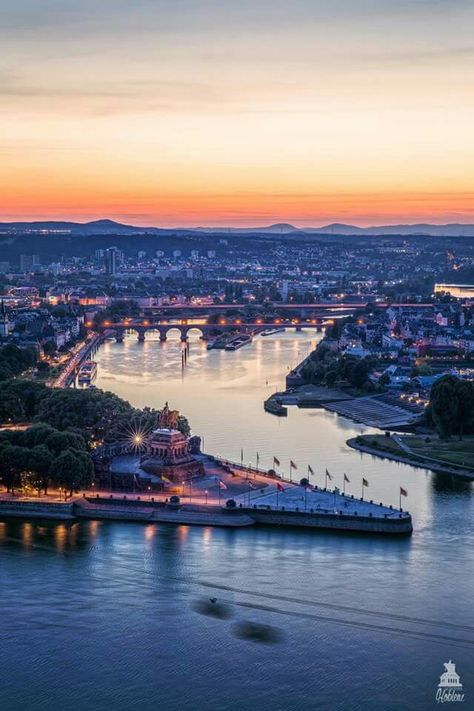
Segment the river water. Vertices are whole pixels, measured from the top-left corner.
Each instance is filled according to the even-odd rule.
[[[165,401],[188,416],[194,433],[204,437],[204,450],[239,460],[243,449],[244,461],[270,467],[275,455],[286,473],[291,459],[299,466],[294,475],[305,476],[309,463],[315,472],[312,482],[323,485],[326,466],[338,486],[348,474],[347,491],[359,496],[362,473],[370,482],[365,496],[397,505],[400,484],[409,491],[405,505],[414,515],[414,536],[400,539],[255,528],[238,530],[113,523],[84,522],[72,525],[6,521],[0,524],[0,608],[3,614],[0,629],[0,710],[141,709],[217,710],[432,709],[443,664],[453,659],[464,686],[464,708],[474,708],[474,501],[472,485],[399,464],[386,462],[348,449],[345,440],[367,429],[323,410],[290,409],[288,418],[276,418],[263,412],[263,399],[284,384],[284,374],[306,354],[320,336],[289,332],[254,340],[253,344],[236,352],[208,351],[198,338],[191,339],[187,368],[181,369],[181,342],[171,339],[162,345],[152,334],[143,345],[130,336],[122,344],[106,343],[96,357],[99,365],[97,384],[141,406],[161,407]],[[268,626],[279,637],[272,644],[241,637],[241,625],[246,621]],[[211,616],[195,610],[196,602],[217,597]],[[230,618],[214,616],[224,603]]]

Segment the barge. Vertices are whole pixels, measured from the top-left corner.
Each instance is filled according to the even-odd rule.
[[[252,336],[248,334],[243,334],[231,339],[225,346],[225,351],[233,351],[237,350],[246,345],[250,344],[252,341]]]

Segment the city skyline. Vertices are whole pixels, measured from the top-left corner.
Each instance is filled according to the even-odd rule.
[[[100,8],[87,0],[79,6],[47,0],[38,11],[30,0],[4,10],[0,35],[4,52],[1,72],[4,137],[0,142],[0,221],[58,219],[85,221],[106,217],[140,225],[181,226],[258,226],[281,222],[315,227],[334,222],[368,225],[399,223],[468,223],[474,221],[472,142],[469,135],[474,116],[468,81],[474,66],[471,30],[474,9],[464,2],[379,2],[338,0],[328,7],[322,2],[240,4],[176,2],[101,3]]]

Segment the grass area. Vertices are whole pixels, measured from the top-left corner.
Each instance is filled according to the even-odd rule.
[[[465,466],[469,468],[474,468],[474,436],[469,436],[460,441],[453,438],[449,440],[440,440],[436,438],[427,438],[431,440],[426,442],[426,438],[416,437],[410,437],[406,438],[406,442],[410,447],[414,453],[419,454],[445,462]]]
[[[399,455],[404,454],[404,450],[390,437],[383,435],[373,434],[375,435],[361,435],[356,438],[359,443],[369,447],[371,447]]]
[[[411,435],[402,435],[403,442],[412,450],[412,454],[407,453],[391,438],[380,435],[362,435],[356,438],[358,443],[379,451],[402,456],[407,459],[422,461],[421,457],[427,457],[445,464],[450,464],[474,470],[474,436],[467,436],[461,441],[455,439],[441,440],[435,436],[423,437]]]

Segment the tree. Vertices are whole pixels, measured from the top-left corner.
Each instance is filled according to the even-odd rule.
[[[474,431],[474,386],[472,382],[459,380],[455,387],[455,392],[457,397],[458,407],[458,431],[459,437],[461,440],[465,431]]]
[[[92,481],[94,473],[94,469],[92,461],[87,453],[80,452],[70,449],[68,449],[58,456],[51,465],[50,472],[51,479],[56,486],[63,488],[72,496],[75,490],[88,486]]]
[[[38,492],[38,496],[42,490],[45,495],[48,493],[49,473],[55,457],[45,444],[40,444],[28,451],[29,470],[32,478],[31,480],[34,487]]]
[[[435,382],[431,389],[429,414],[441,437],[448,438],[456,432],[462,440],[463,433],[474,430],[474,385],[467,381],[463,381],[452,375],[446,375]]]
[[[73,449],[77,450],[86,449],[86,444],[83,438],[74,433],[70,432],[53,431],[53,433],[49,435],[45,441],[47,448],[56,456],[57,456],[67,449]]]
[[[28,454],[28,450],[22,447],[13,445],[6,445],[0,449],[0,470],[2,478],[8,492],[13,494],[15,489],[19,487],[21,483],[21,475],[28,470],[29,459]]]
[[[44,423],[40,423],[32,426],[22,433],[21,441],[21,445],[33,448],[46,442],[49,436],[54,434],[58,431],[49,425]]]
[[[367,381],[369,373],[369,365],[366,359],[363,359],[357,362],[352,370],[351,377],[351,381],[354,386],[358,388],[362,388]]]

